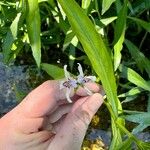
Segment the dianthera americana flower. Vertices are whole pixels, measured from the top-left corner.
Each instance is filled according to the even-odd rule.
[[[71,77],[68,71],[67,70],[67,65],[64,66],[65,80],[61,81],[60,84],[60,89],[64,89],[65,87],[66,91],[66,98],[69,103],[72,103],[72,99],[71,101],[70,96],[71,91],[76,89],[80,86],[84,88],[86,91],[88,95],[92,95],[93,94],[85,85],[85,83],[90,82],[94,82],[96,81],[96,77],[94,76],[84,76],[83,69],[82,71],[82,67],[78,62],[78,67],[79,75],[76,77]]]

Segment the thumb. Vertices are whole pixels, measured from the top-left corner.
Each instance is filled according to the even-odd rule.
[[[102,95],[98,94],[100,93],[96,93],[91,96],[85,97],[78,100],[74,105],[70,114],[68,114],[64,123],[58,134],[57,133],[55,139],[51,144],[50,149],[58,149],[59,147],[59,145],[61,145],[61,149],[63,146],[63,149],[68,149],[71,147],[72,150],[80,150],[85,134],[89,124],[90,124],[92,118],[97,111],[98,109],[101,105],[103,101]],[[61,144],[57,144],[55,143],[61,143]]]

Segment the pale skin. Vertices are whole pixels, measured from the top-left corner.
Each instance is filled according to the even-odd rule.
[[[65,89],[61,90],[59,88],[59,81],[52,80],[45,82],[30,93],[26,96],[22,102],[11,111],[4,116],[0,120],[0,150],[71,150],[80,150],[86,131],[91,120],[93,116],[97,111],[102,104],[103,100],[101,93],[101,88],[98,84],[94,83],[87,83],[86,86],[95,94],[88,96],[86,92],[83,88],[79,88],[76,92],[72,92],[71,97],[73,103],[69,104],[65,99]]]

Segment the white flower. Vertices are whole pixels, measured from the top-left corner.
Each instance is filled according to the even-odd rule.
[[[78,84],[77,86],[77,81],[73,78],[72,78],[67,70],[67,65],[64,65],[64,71],[66,80],[65,81],[61,81],[60,84],[60,89],[66,88],[66,98],[69,103],[72,103],[72,100],[70,98],[70,94],[73,89],[77,88]]]
[[[67,70],[67,65],[64,66],[64,71],[66,80],[60,82],[60,89],[61,89],[65,88],[66,90],[66,98],[69,103],[72,103],[72,100],[70,98],[70,94],[72,90],[76,89],[80,86],[82,86],[86,91],[88,95],[92,95],[93,94],[85,85],[85,83],[90,82],[94,82],[96,81],[96,77],[94,76],[84,76],[84,74],[81,66],[78,62],[78,66],[79,74],[76,78],[71,77],[68,71]]]
[[[86,91],[88,95],[92,95],[93,94],[84,84],[88,82],[95,82],[96,81],[96,77],[94,76],[84,76],[84,75],[81,64],[80,63],[76,63],[78,64],[79,75],[77,77],[77,81],[79,85],[83,86]]]

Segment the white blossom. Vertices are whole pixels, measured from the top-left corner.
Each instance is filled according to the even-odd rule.
[[[83,69],[82,71],[82,67],[78,62],[78,68],[79,74],[78,76],[73,78],[73,76],[72,78],[67,70],[67,65],[64,65],[64,68],[65,80],[61,81],[60,84],[60,89],[64,89],[65,87],[66,91],[66,98],[69,103],[72,103],[72,100],[70,98],[70,94],[72,90],[76,89],[80,86],[82,86],[86,91],[88,95],[92,95],[93,94],[85,85],[85,83],[90,82],[94,82],[96,81],[96,77],[94,76],[84,76]]]

